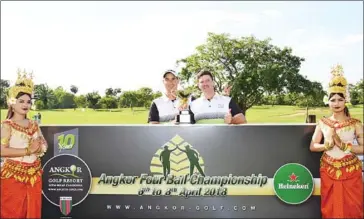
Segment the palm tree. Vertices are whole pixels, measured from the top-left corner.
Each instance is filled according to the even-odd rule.
[[[49,88],[47,84],[38,84],[40,85],[35,85],[35,99],[37,99],[43,102],[45,110],[49,108],[49,103],[55,99],[55,97],[51,88]]]

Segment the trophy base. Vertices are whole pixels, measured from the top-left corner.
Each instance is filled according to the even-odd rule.
[[[176,122],[180,124],[192,124],[192,114],[190,114],[188,110],[182,110],[178,116],[177,114],[177,118]]]

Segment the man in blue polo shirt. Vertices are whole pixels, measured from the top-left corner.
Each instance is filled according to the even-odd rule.
[[[150,108],[148,119],[148,123],[152,124],[156,124],[172,122],[175,120],[177,114],[179,114],[179,98],[176,97],[176,92],[179,82],[179,80],[176,72],[172,70],[168,70],[163,73],[163,82],[165,89],[161,97],[154,99]]]
[[[246,119],[238,105],[228,96],[219,95],[215,92],[214,85],[214,79],[212,74],[208,71],[203,70],[197,76],[198,82],[198,86],[202,93],[201,97],[191,102],[190,106],[190,110],[194,116],[194,122],[197,124],[207,123],[214,124],[224,123],[227,124],[242,124],[247,123]]]

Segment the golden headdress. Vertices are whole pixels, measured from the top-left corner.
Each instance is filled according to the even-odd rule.
[[[17,76],[18,75],[17,79],[14,85],[15,86],[13,86],[9,88],[8,97],[8,104],[15,104],[17,95],[22,92],[22,93],[26,93],[31,95],[32,97],[33,95],[34,86],[33,79],[33,75],[32,73],[28,73],[24,70],[22,73],[18,68]]]
[[[329,83],[328,91],[328,95],[330,95],[332,93],[342,93],[344,96],[347,102],[350,102],[349,97],[350,97],[348,89],[348,84],[346,78],[344,77],[344,73],[342,65],[337,64],[337,65],[333,67],[331,71],[332,77]]]

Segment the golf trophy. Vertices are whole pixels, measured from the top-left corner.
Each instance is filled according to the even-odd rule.
[[[192,122],[192,114],[190,114],[188,105],[189,99],[192,93],[192,92],[185,90],[178,90],[176,93],[178,98],[180,99],[180,112],[178,116],[177,114],[177,118],[176,122],[179,124],[191,124]]]

